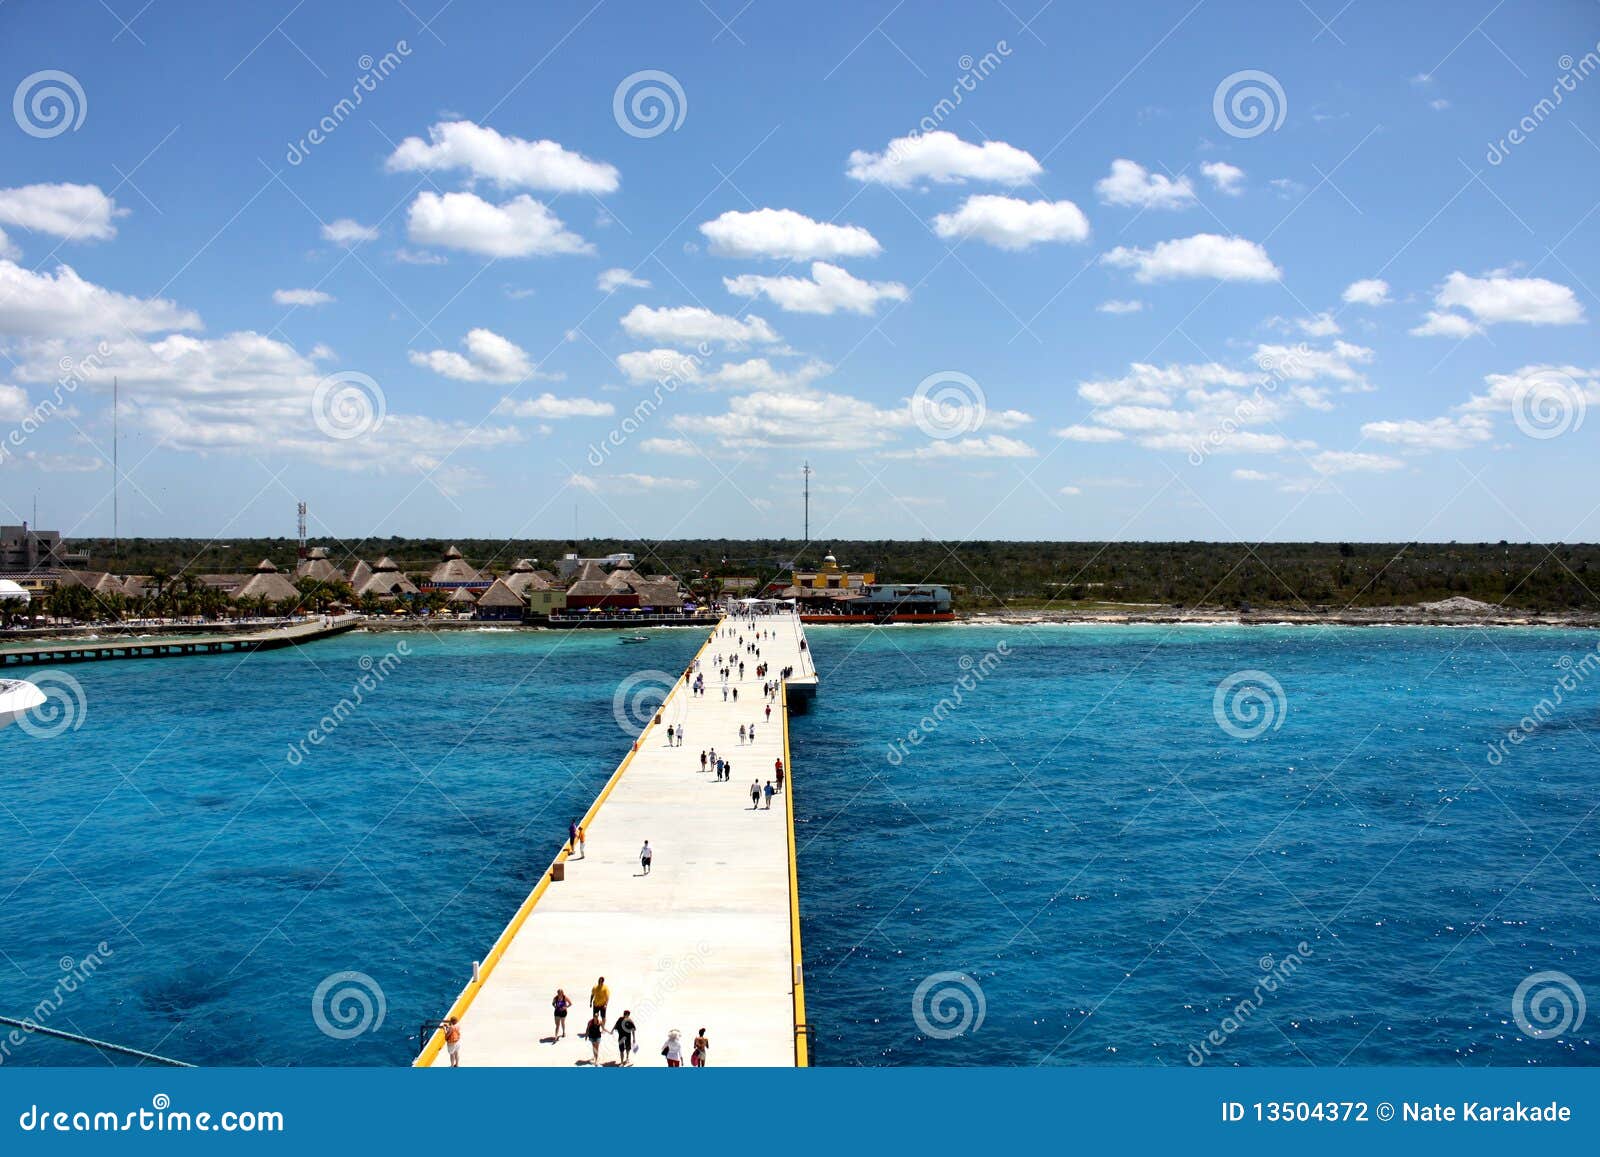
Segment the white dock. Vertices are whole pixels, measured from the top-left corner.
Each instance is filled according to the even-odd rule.
[[[706,691],[697,697],[680,677],[656,718],[643,732],[583,820],[587,847],[575,856],[564,849],[540,879],[447,1015],[460,1018],[462,1066],[588,1066],[592,1053],[582,1034],[590,1015],[589,992],[602,975],[611,994],[607,1028],[627,1009],[639,1028],[634,1064],[665,1066],[661,1051],[670,1029],[681,1031],[686,1065],[692,1040],[703,1026],[710,1041],[708,1064],[718,1066],[791,1066],[808,1064],[787,733],[788,704],[815,693],[816,674],[798,616],[768,615],[720,621],[697,656]],[[749,792],[754,779],[764,787],[782,757],[786,789],[753,811]],[[553,1041],[552,1000],[559,986],[571,1000],[565,1040]],[[700,770],[699,753],[712,747],[733,766],[727,782]],[[768,680],[795,669],[776,700],[764,700],[756,665],[769,664]],[[448,1065],[441,1034],[436,1031],[416,1061],[417,1066]],[[617,1062],[616,1038],[608,1033],[600,1050],[603,1065]],[[687,727],[683,746],[667,746],[667,725]],[[638,854],[647,839],[654,853],[651,873],[643,874]],[[726,701],[715,657],[733,666]],[[755,725],[755,742],[738,743],[739,725]],[[743,650],[739,636],[761,648],[759,658]]]

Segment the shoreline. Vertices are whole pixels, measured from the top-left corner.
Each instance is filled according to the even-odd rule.
[[[1490,611],[1463,611],[1431,610],[1420,607],[1385,607],[1377,608],[1353,608],[1324,612],[1297,610],[1257,610],[1249,612],[1178,609],[1130,609],[1126,611],[1014,610],[963,613],[957,616],[960,625],[1176,625],[1261,627],[1330,625],[1360,627],[1423,626],[1469,627],[1546,627],[1568,629],[1600,629],[1600,614],[1581,612],[1537,613],[1494,609]]]

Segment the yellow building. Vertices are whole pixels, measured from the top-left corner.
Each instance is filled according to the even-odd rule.
[[[796,570],[792,572],[791,585],[796,588],[816,590],[859,590],[876,580],[875,572],[849,572],[840,568],[835,557],[831,553],[826,556],[820,569],[811,572]]]

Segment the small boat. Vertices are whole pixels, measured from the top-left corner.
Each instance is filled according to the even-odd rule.
[[[620,638],[620,642],[625,643],[644,643],[650,641],[649,636],[641,635],[625,635]]]
[[[42,704],[46,701],[46,697],[32,682],[25,680],[0,679],[0,728],[4,728],[14,720]]]

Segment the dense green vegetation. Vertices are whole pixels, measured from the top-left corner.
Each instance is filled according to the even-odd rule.
[[[904,540],[842,541],[806,545],[794,540],[679,540],[656,543],[603,538],[578,541],[454,539],[472,565],[503,572],[519,557],[537,558],[548,567],[570,550],[589,557],[630,550],[643,571],[672,573],[697,587],[702,576],[756,576],[764,581],[784,575],[792,558],[814,567],[830,549],[846,569],[875,571],[880,580],[938,582],[953,587],[960,607],[1072,605],[1099,602],[1153,603],[1193,608],[1390,606],[1463,596],[1522,610],[1600,610],[1600,545],[1582,544],[1164,543],[1136,542],[1098,543],[991,541],[959,543]],[[97,569],[147,574],[158,568],[171,575],[248,571],[264,556],[289,571],[296,560],[293,540],[279,538],[212,541],[185,539],[123,539],[115,561],[109,540],[80,540]],[[451,540],[380,538],[355,541],[319,540],[337,566],[389,555],[409,574],[427,574]]]

